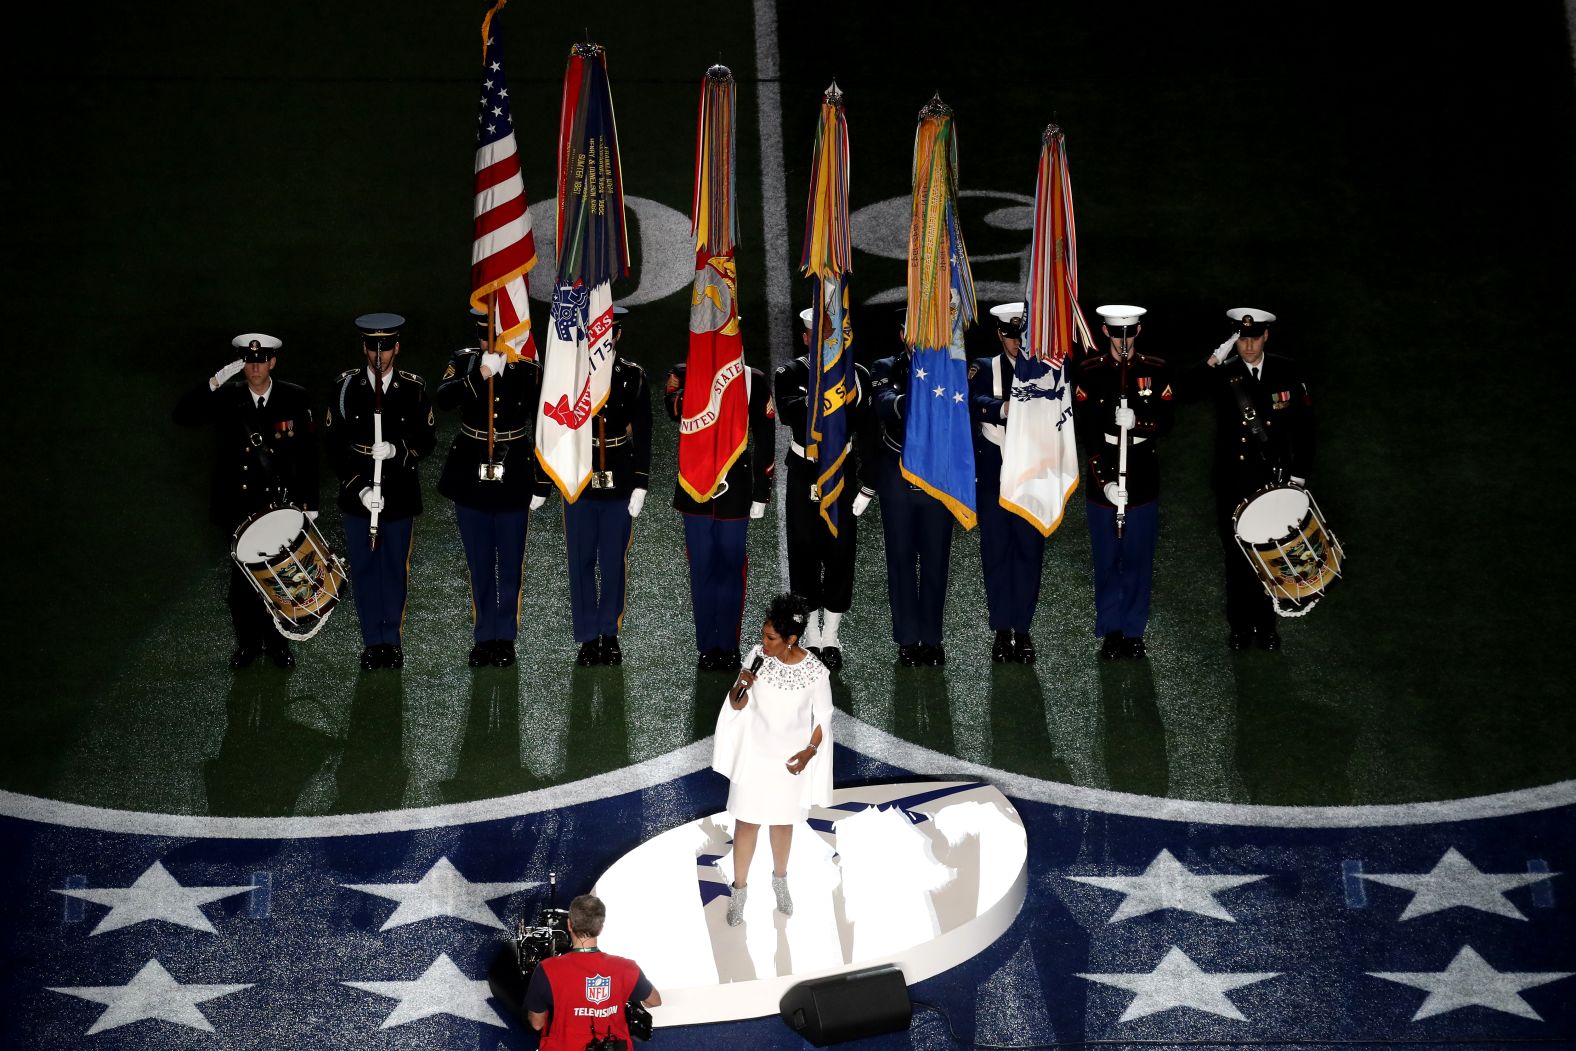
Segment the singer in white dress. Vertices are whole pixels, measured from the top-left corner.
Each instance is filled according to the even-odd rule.
[[[792,914],[785,879],[794,825],[805,820],[812,805],[829,805],[832,797],[831,722],[833,708],[829,672],[818,658],[798,644],[809,615],[804,599],[784,594],[773,601],[763,624],[761,645],[752,648],[718,715],[712,768],[730,779],[727,808],[735,820],[733,853],[734,877],[728,922],[737,924],[761,825],[769,826],[774,867],[773,880],[780,912]]]

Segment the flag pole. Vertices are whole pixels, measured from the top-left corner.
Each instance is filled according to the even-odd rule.
[[[495,447],[495,386],[496,372],[490,372],[487,379],[488,387],[487,401],[488,405],[488,432],[487,461],[489,466],[493,464]],[[496,290],[488,295],[487,326],[487,352],[496,353],[497,330],[496,326],[497,312],[497,294]]]

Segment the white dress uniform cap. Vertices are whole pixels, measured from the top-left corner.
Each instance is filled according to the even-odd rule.
[[[989,313],[995,317],[999,322],[1007,324],[1021,324],[1026,311],[1026,304],[1022,301],[1002,304],[989,308]]]
[[[814,307],[808,307],[800,312],[799,317],[807,331],[813,323],[813,319]]]
[[[1138,324],[1142,316],[1147,313],[1146,308],[1132,305],[1117,304],[1098,306],[1095,312],[1101,317],[1104,324],[1111,327],[1124,327]]]
[[[248,349],[254,341],[261,350],[276,350],[282,347],[282,341],[270,335],[256,332],[250,332],[238,335],[232,341],[232,347],[239,349]]]
[[[1227,311],[1227,315],[1230,320],[1240,323],[1249,318],[1252,323],[1265,324],[1277,321],[1276,315],[1267,311],[1255,308],[1233,308]]]

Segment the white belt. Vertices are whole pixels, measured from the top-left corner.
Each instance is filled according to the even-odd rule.
[[[801,458],[808,460],[809,458],[804,447],[796,442],[790,440],[789,447],[790,451]],[[843,448],[845,452],[851,447],[851,443]]]
[[[1112,435],[1108,433],[1104,435],[1104,439],[1107,444],[1114,445],[1120,444],[1120,436]],[[1148,440],[1144,437],[1135,435],[1130,436],[1133,445],[1141,444]]]

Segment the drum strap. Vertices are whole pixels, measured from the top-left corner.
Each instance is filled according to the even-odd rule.
[[[283,480],[279,476],[276,461],[263,434],[248,426],[244,415],[238,420],[239,428],[248,447],[252,450],[265,484],[278,490],[283,498],[288,502],[290,498]]]
[[[1270,438],[1246,385],[1244,377],[1234,376],[1227,380],[1243,421],[1248,427],[1251,433],[1263,444],[1268,445]]]

